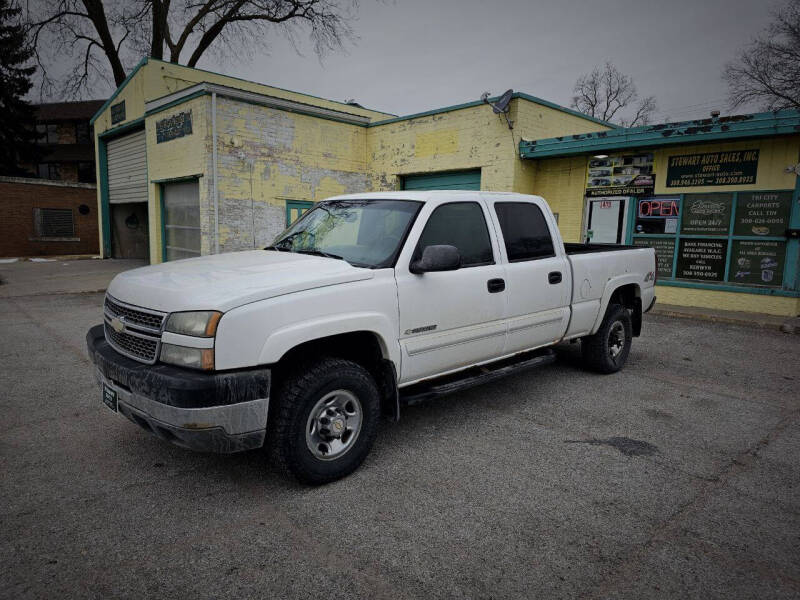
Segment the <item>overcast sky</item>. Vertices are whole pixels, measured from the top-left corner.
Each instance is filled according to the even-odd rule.
[[[198,67],[337,100],[352,98],[367,107],[402,115],[478,99],[484,90],[497,94],[511,88],[568,106],[576,78],[607,59],[633,77],[642,95],[656,95],[660,119],[680,120],[706,116],[713,107],[727,113],[726,88],[720,76],[724,64],[736,55],[738,49],[770,21],[770,10],[781,3],[772,0],[516,0],[494,2],[475,0],[402,0],[379,2],[361,0],[354,26],[359,39],[343,54],[329,55],[321,64],[308,45],[300,57],[288,42],[278,38],[272,44],[270,52],[245,63],[205,58]]]

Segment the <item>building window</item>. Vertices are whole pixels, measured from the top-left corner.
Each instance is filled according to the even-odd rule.
[[[667,281],[748,287],[779,288],[783,285],[787,251],[786,230],[789,226],[793,191],[769,191],[695,194],[638,198],[632,244],[656,249],[658,279]]]
[[[78,162],[78,181],[82,183],[96,183],[96,178],[95,165],[91,162]]]
[[[75,131],[76,143],[81,144],[87,144],[91,143],[91,135],[90,126],[88,122],[83,121],[75,124]]]
[[[314,205],[314,203],[310,201],[294,200],[286,200],[286,227],[288,227]]]
[[[36,123],[37,142],[41,144],[54,144],[58,143],[58,125],[54,123]]]
[[[58,180],[61,178],[60,169],[58,163],[39,163],[37,169],[37,173],[38,177],[43,179]]]
[[[71,209],[37,208],[34,209],[35,229],[37,237],[46,238],[62,238],[74,236],[74,228],[73,213]]]

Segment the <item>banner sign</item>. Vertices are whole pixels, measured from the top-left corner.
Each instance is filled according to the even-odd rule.
[[[162,120],[156,122],[156,133],[157,143],[161,143],[192,134],[192,116],[190,111],[186,112],[181,112]]]
[[[680,187],[755,184],[758,164],[759,149],[673,156],[668,158],[668,166],[666,187]]]
[[[590,158],[588,162],[586,186],[586,197],[615,196],[633,196],[652,195],[654,186],[653,159],[653,153],[628,155],[615,155],[602,158]]]
[[[639,247],[649,247],[655,250],[657,265],[657,274],[660,279],[672,277],[673,262],[675,246],[675,238],[654,238],[633,238],[633,245]]]
[[[706,281],[724,281],[728,239],[691,239],[681,238],[678,255],[676,278]]]
[[[742,192],[738,193],[734,230],[734,235],[743,236],[783,236],[789,225],[792,199],[792,191],[783,192],[758,192],[746,193]]]
[[[786,251],[786,243],[779,241],[753,240],[734,240],[732,249],[729,281],[736,283],[742,283],[778,287],[782,286],[782,281]]]
[[[681,233],[693,235],[727,235],[729,231],[733,194],[687,194],[684,198],[684,210],[681,225]]]

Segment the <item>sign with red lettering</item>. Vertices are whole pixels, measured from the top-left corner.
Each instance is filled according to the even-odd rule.
[[[675,217],[679,216],[679,203],[677,198],[667,198],[663,199],[649,198],[640,200],[638,206],[638,214],[639,218],[652,218]]]

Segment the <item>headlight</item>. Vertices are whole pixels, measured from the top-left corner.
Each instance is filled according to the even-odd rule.
[[[160,360],[163,362],[173,364],[177,366],[186,367],[204,370],[214,370],[214,348],[197,348],[181,346],[166,343],[162,343],[161,347]]]
[[[182,312],[172,313],[169,317],[166,325],[165,330],[174,333],[198,337],[214,337],[222,313],[215,311],[195,311],[193,312]]]

